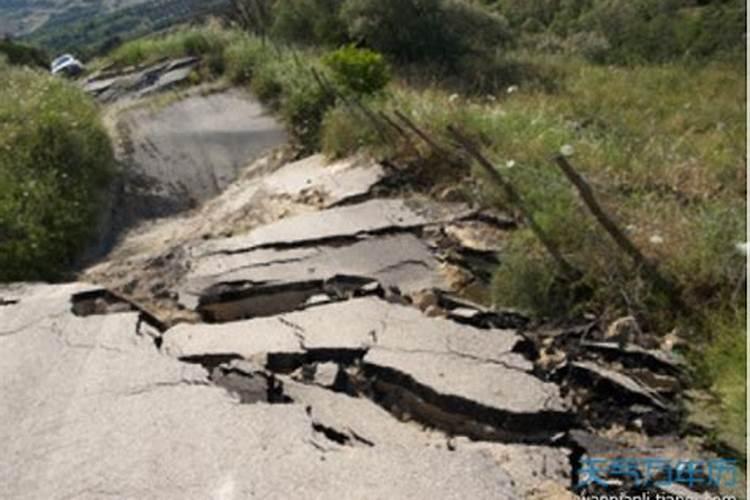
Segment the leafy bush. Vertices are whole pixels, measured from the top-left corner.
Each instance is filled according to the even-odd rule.
[[[458,0],[347,0],[342,9],[342,17],[345,21],[351,37],[367,46],[391,57],[400,62],[431,61],[449,65],[455,64],[465,55],[471,53],[481,53],[509,42],[510,34],[505,19],[475,4]]]
[[[343,0],[277,0],[273,10],[273,19],[272,34],[279,39],[297,43],[306,44],[337,45],[347,41],[346,27],[338,15]]]
[[[278,102],[284,90],[282,83],[284,67],[289,64],[282,60],[270,60],[260,66],[256,69],[252,79],[250,87],[258,98],[274,107],[278,107]]]
[[[665,61],[681,52],[680,42],[675,33],[678,1],[657,2],[650,0],[616,0],[602,5],[586,16],[596,26],[598,32],[605,34],[610,43],[611,49],[606,59],[610,62],[618,62]]]
[[[97,219],[99,203],[113,168],[113,155],[108,137],[100,123],[96,107],[82,91],[65,81],[28,70],[0,68],[0,281],[55,279],[70,265],[85,246]]]
[[[389,68],[382,55],[376,52],[366,49],[359,49],[350,45],[337,50],[324,56],[323,61],[333,72],[335,80],[347,89],[359,94],[372,94],[384,89],[390,80]]]
[[[260,62],[260,59],[266,56],[264,47],[260,41],[254,38],[247,37],[239,39],[235,41],[225,48],[223,55],[225,73],[230,80],[234,83],[242,83],[249,82],[252,78],[254,73]]]
[[[388,152],[386,147],[378,142],[378,135],[372,126],[362,114],[354,112],[347,106],[340,104],[328,111],[325,115],[321,125],[321,148],[329,157],[338,158],[364,153],[368,153],[376,157]]]
[[[281,109],[282,114],[286,121],[291,126],[293,135],[298,139],[305,150],[309,152],[317,150],[320,144],[320,128],[326,111],[335,104],[335,98],[329,93],[322,89],[312,80],[299,79],[288,83]]]
[[[46,70],[49,64],[49,58],[45,51],[28,45],[18,43],[8,40],[0,40],[0,54],[4,54],[9,64],[16,65],[42,68]]]
[[[320,128],[325,112],[335,104],[335,97],[319,85],[310,69],[315,66],[319,72],[324,72],[314,56],[305,57],[304,63],[296,56],[286,51],[272,57],[261,58],[251,81],[251,88],[260,99],[279,111],[291,133],[304,151],[311,152],[317,150],[320,144]]]

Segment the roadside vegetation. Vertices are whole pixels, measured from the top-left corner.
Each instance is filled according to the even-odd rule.
[[[523,227],[510,235],[489,295],[480,298],[499,307],[514,307],[548,321],[563,322],[591,313],[606,321],[633,314],[644,328],[665,335],[673,330],[690,345],[684,348],[695,369],[695,382],[717,394],[718,441],[744,443],[746,384],[745,326],[746,294],[745,4],[739,0],[696,2],[520,0],[477,3],[454,0],[259,0],[228,28],[215,25],[192,28],[126,43],[110,55],[109,61],[121,65],[139,64],[167,56],[202,55],[206,64],[198,78],[223,78],[251,89],[284,118],[303,152],[322,150],[333,158],[364,151],[404,167],[414,187],[505,209],[521,218],[519,208],[464,154],[460,154],[446,130],[450,124],[475,141],[478,148],[521,193],[525,207],[553,243],[582,276],[574,281],[562,279],[554,261],[532,232]],[[592,187],[607,212],[660,271],[677,284],[677,300],[658,287],[616,247],[593,218],[551,158],[562,151]],[[412,133],[400,133],[377,117],[401,112],[439,147]]]
[[[56,280],[68,271],[87,244],[95,227],[113,166],[113,156],[108,136],[99,122],[98,109],[88,96],[72,84],[43,72],[10,65],[0,54],[0,282],[27,280]]]
[[[0,56],[4,56],[8,64],[48,69],[47,68],[50,62],[49,57],[45,51],[36,47],[21,43],[16,42],[9,39],[0,40]]]

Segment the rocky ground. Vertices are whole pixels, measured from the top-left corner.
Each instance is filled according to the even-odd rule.
[[[233,170],[198,207],[166,219],[140,223],[120,238],[108,256],[81,274],[80,282],[62,285],[20,284],[0,288],[0,388],[7,404],[0,406],[0,437],[6,444],[0,474],[7,498],[520,498],[555,499],[605,491],[674,493],[699,498],[719,491],[709,484],[710,471],[701,469],[689,485],[661,485],[643,479],[644,470],[603,468],[599,485],[580,473],[589,458],[668,458],[654,478],[677,477],[679,460],[711,457],[680,423],[685,374],[670,339],[656,342],[627,317],[614,325],[587,324],[562,328],[541,327],[514,311],[498,311],[466,299],[487,287],[490,271],[501,259],[502,235],[516,225],[498,212],[394,189],[401,172],[363,157],[330,163],[318,155],[293,162],[276,152],[240,169],[237,150],[255,151],[255,130],[277,130],[250,98],[233,91],[202,100],[198,94],[142,117],[142,109],[123,115],[131,148],[120,155],[124,162],[154,173],[149,189],[168,185],[179,175],[185,186],[200,186],[208,168]],[[209,111],[215,102],[233,102],[231,109],[247,109],[235,122]],[[189,151],[219,151],[226,145],[232,153],[192,155]],[[167,121],[172,130],[153,125]]]

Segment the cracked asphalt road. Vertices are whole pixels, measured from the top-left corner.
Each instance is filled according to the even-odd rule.
[[[292,497],[333,498],[345,491],[347,498],[525,498],[543,478],[565,487],[570,483],[569,451],[551,442],[553,433],[569,428],[570,418],[556,385],[535,378],[530,361],[513,351],[521,338],[512,330],[478,328],[424,312],[407,295],[451,289],[438,248],[426,234],[474,214],[467,209],[418,198],[360,200],[386,174],[376,162],[349,161],[336,165],[336,183],[322,158],[315,157],[239,181],[230,191],[236,196],[207,205],[207,211],[242,209],[257,202],[259,193],[287,199],[301,208],[232,237],[205,237],[187,222],[179,253],[157,261],[177,270],[165,286],[179,298],[172,307],[194,312],[191,322],[154,320],[166,311],[155,305],[117,304],[120,288],[108,284],[117,294],[86,284],[17,287],[0,292],[7,305],[0,307],[0,325],[12,325],[15,334],[0,337],[2,395],[14,402],[2,409],[4,441],[10,443],[2,470],[12,498],[288,498]],[[109,272],[127,270],[148,289],[154,288],[146,266],[169,249],[146,248],[123,259],[116,254],[88,274],[105,283]],[[164,229],[156,225],[135,237],[143,242]],[[523,458],[542,452],[555,467]],[[487,448],[476,448],[469,437],[485,442]]]
[[[17,303],[0,307],[0,324],[24,323],[22,330],[0,338],[0,390],[6,403],[0,407],[0,437],[6,445],[0,463],[5,498],[288,498],[292,497],[333,498],[346,491],[349,498],[467,498],[522,498],[512,472],[504,470],[487,450],[474,448],[469,443],[449,450],[447,437],[438,430],[426,430],[420,423],[402,422],[367,397],[357,397],[304,380],[288,369],[275,375],[258,356],[236,355],[248,360],[234,392],[215,385],[208,369],[209,349],[195,349],[205,364],[181,361],[172,347],[190,336],[221,346],[222,340],[206,332],[186,332],[184,328],[210,328],[180,326],[165,332],[162,350],[143,331],[141,313],[136,311],[79,316],[73,313],[76,295],[97,290],[93,285],[32,286],[12,294]],[[281,330],[290,328],[276,320],[277,331],[256,330],[250,325],[215,325],[249,333],[245,343],[258,339],[257,350],[272,355],[295,352],[300,347],[293,333],[284,342]],[[236,393],[255,373],[275,377],[284,395],[283,402],[260,401],[242,405]],[[320,335],[314,346],[338,345],[338,338],[327,339],[326,314],[313,308],[318,317],[311,319]],[[566,459],[565,451],[544,448],[562,471]],[[461,394],[462,388],[447,380],[443,392]],[[412,330],[414,335],[430,335],[429,331]],[[525,454],[523,444],[509,447]],[[514,466],[523,469],[523,461],[516,460]],[[302,325],[304,333],[316,328]],[[329,359],[342,359],[332,352]]]
[[[216,185],[222,192],[189,212],[141,225],[125,234],[105,259],[81,273],[80,282],[61,285],[23,284],[0,286],[0,438],[5,445],[0,464],[3,497],[25,499],[142,499],[349,498],[353,499],[570,498],[576,463],[594,440],[580,429],[582,409],[571,401],[569,372],[541,372],[539,350],[517,329],[529,321],[516,313],[494,311],[461,298],[462,292],[487,285],[481,266],[496,266],[501,233],[515,226],[498,214],[417,195],[397,197],[382,186],[397,173],[365,157],[330,162],[318,155],[290,163],[266,156]],[[148,119],[133,121],[148,146],[130,154],[142,168],[165,172],[182,165],[200,181],[206,157],[169,151],[214,137],[181,115],[184,110],[211,109],[211,103],[192,100],[165,111],[172,128],[149,131]],[[586,361],[571,363],[571,367],[601,380],[586,387],[618,387],[612,393],[626,405],[636,402],[641,416],[664,410],[658,399],[624,373]],[[639,356],[653,364],[655,354],[638,351]],[[231,93],[208,100],[236,99]],[[209,121],[224,127],[218,114]]]

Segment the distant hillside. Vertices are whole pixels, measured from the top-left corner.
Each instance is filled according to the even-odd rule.
[[[42,47],[53,53],[71,52],[85,58],[110,49],[125,40],[136,37],[213,12],[227,4],[227,0],[27,0],[0,0],[0,31],[16,33],[25,41]]]
[[[84,9],[89,12],[93,10],[102,13],[107,13],[148,1],[146,0],[1,0],[0,5],[0,34],[16,35],[22,35],[30,33],[42,26],[55,16],[63,16],[69,12],[79,12]]]
[[[633,62],[664,62],[685,56],[703,58],[730,57],[744,61],[746,37],[746,0],[482,0],[508,20],[524,46],[529,49],[550,52],[576,53],[598,62],[614,63]]]

